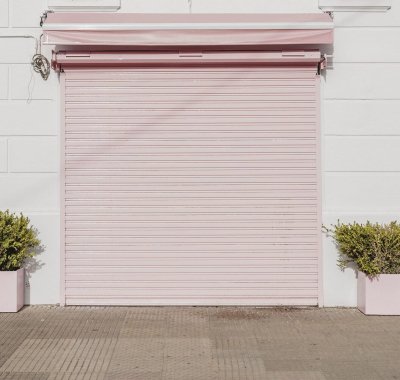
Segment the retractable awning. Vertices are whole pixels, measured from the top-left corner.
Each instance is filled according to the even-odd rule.
[[[314,47],[333,43],[333,22],[328,14],[131,14],[117,13],[113,14],[93,13],[49,13],[43,25],[44,35],[43,43],[48,44],[70,46],[129,46],[144,47],[167,46],[280,46],[294,45]]]

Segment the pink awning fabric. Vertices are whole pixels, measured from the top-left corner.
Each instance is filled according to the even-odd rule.
[[[113,14],[91,13],[49,13],[43,25],[43,40],[45,44],[69,46],[121,46],[144,47],[169,46],[295,46],[311,46],[329,45],[333,43],[333,22],[329,15],[325,14],[188,14],[129,14],[117,13]]]

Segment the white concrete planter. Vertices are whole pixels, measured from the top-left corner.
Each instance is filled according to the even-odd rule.
[[[382,274],[375,278],[371,279],[361,272],[359,272],[358,275],[357,301],[358,309],[367,315],[400,315],[400,274]]]
[[[20,269],[16,271],[0,271],[0,312],[16,312],[20,310],[24,304],[24,269]]]

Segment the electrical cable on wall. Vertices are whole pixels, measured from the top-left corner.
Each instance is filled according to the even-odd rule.
[[[48,60],[45,56],[41,54],[41,42],[42,34],[40,37],[40,43],[36,45],[36,53],[32,58],[32,64],[34,71],[38,73],[42,76],[43,80],[47,80],[50,74],[50,64]]]
[[[10,39],[17,38],[31,38],[35,40],[35,53],[32,58],[31,64],[34,71],[40,74],[43,80],[47,80],[50,74],[50,64],[48,60],[45,56],[41,54],[41,42],[42,34],[40,37],[40,43],[35,36],[31,35],[1,35],[0,38],[6,38]]]

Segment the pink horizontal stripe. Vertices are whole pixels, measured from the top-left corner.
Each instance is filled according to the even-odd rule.
[[[304,30],[155,30],[107,31],[44,31],[44,43],[48,44],[52,44],[76,46],[106,46],[110,45],[115,46],[239,46],[270,45],[308,45],[329,44],[333,43],[333,30],[327,29],[316,30],[306,29]]]

